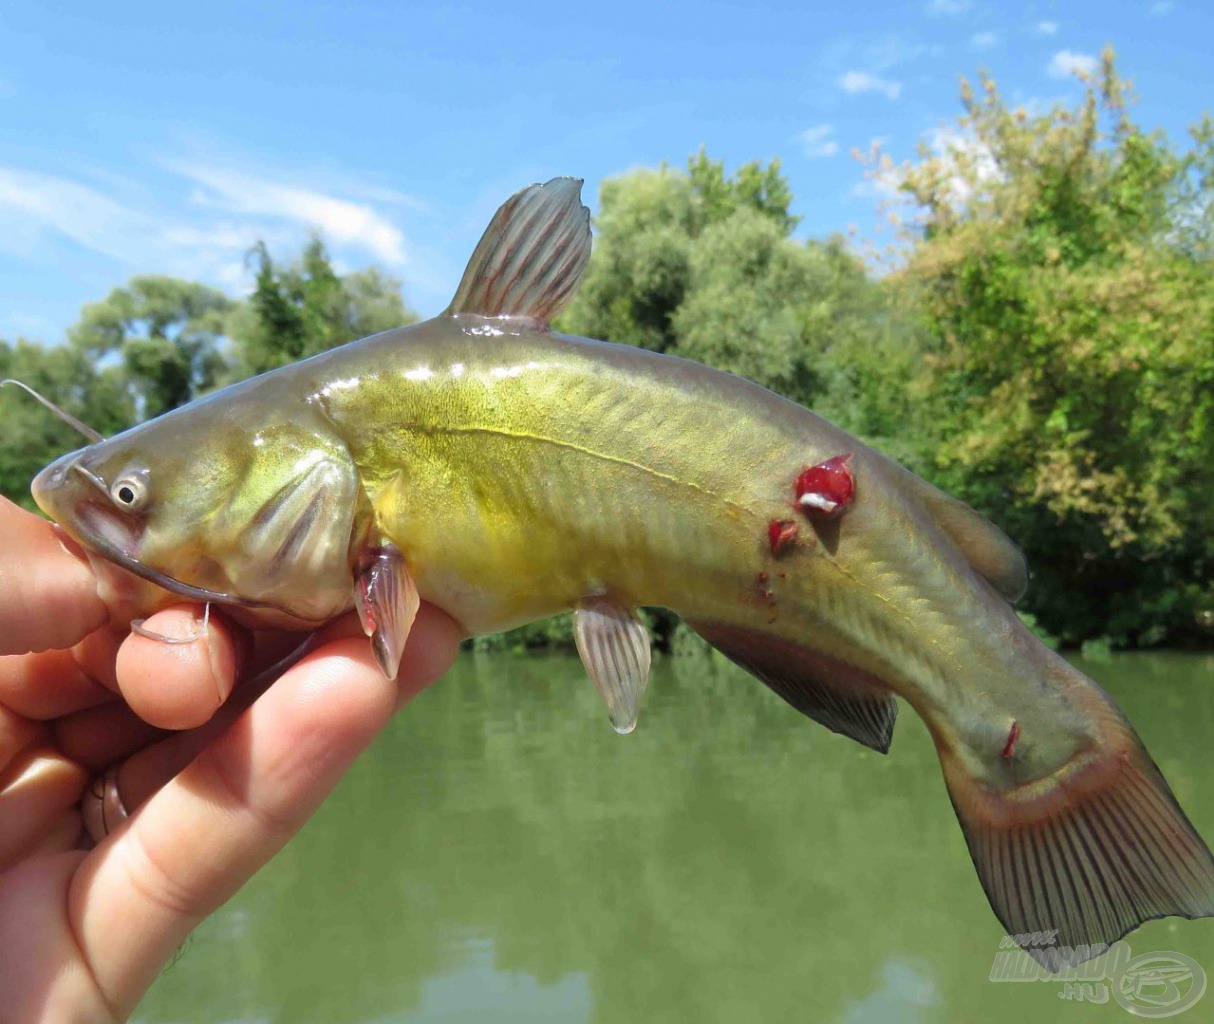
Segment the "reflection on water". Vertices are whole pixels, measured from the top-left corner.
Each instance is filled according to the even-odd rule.
[[[718,659],[659,659],[638,731],[616,736],[574,657],[467,656],[394,724],[292,846],[224,911],[201,926],[184,955],[153,987],[136,1018],[143,1024],[198,1021],[303,1022],[761,1022],[1110,1021],[1125,1013],[1116,1006],[1062,1001],[1058,984],[988,981],[1001,933],[974,875],[924,727],[911,712],[901,715],[891,754],[884,758],[799,716],[758,683]],[[1113,693],[1133,719],[1199,830],[1214,839],[1214,787],[1208,786],[1210,722],[1214,722],[1214,657],[1165,654],[1120,656],[1081,667]],[[1152,921],[1128,938],[1135,954],[1172,949],[1190,955],[1214,977],[1214,921]],[[1212,1012],[1212,995],[1180,1021]]]

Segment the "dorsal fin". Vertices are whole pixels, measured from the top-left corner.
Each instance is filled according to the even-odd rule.
[[[918,497],[933,520],[955,543],[972,567],[980,574],[1010,603],[1016,603],[1028,588],[1028,571],[1026,559],[1018,547],[996,526],[968,505],[927,483],[907,471],[907,476],[914,481]]]
[[[581,179],[562,177],[522,189],[500,207],[474,251],[449,309],[448,314],[471,313],[487,316],[523,316],[547,325],[572,296],[585,272],[591,249],[589,210],[580,202]]]

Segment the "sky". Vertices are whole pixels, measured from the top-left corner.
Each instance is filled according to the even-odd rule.
[[[424,317],[443,309],[492,210],[518,187],[559,174],[581,176],[593,211],[602,179],[665,161],[680,167],[701,146],[731,169],[749,160],[779,158],[793,188],[802,237],[854,229],[858,239],[880,239],[879,192],[852,154],[878,141],[898,161],[957,117],[959,79],[987,68],[1014,103],[1074,102],[1082,88],[1073,73],[1092,66],[1103,45],[1113,45],[1139,96],[1138,120],[1182,144],[1187,127],[1214,107],[1214,5],[1205,0],[1084,0],[1080,2],[961,0],[802,2],[611,3],[289,2],[113,3],[73,2],[6,4],[0,23],[0,337],[59,342],[82,308],[138,273],[168,274],[206,282],[239,296],[252,284],[243,257],[258,238],[278,257],[291,258],[313,231],[322,233],[341,271],[377,264],[403,281],[406,300]]]

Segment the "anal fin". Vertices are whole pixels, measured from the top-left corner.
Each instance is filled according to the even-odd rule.
[[[621,734],[630,733],[636,726],[641,701],[648,684],[651,662],[650,640],[647,630],[634,611],[606,598],[590,598],[581,602],[576,610],[574,623],[576,645],[590,679],[606,705],[613,728]]]
[[[897,702],[893,696],[874,685],[876,681],[861,669],[805,646],[797,645],[765,633],[713,622],[688,622],[689,626],[722,654],[752,674],[799,711],[830,729],[881,753],[888,753],[897,714]]]

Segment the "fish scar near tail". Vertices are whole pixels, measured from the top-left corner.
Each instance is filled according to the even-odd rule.
[[[1084,679],[1099,727],[1100,742],[1043,779],[997,791],[974,777],[960,757],[936,740],[948,789],[980,879],[992,907],[1009,934],[1056,933],[1056,944],[1026,950],[1052,972],[1084,962],[1146,921],[1173,915],[1191,919],[1214,916],[1214,858],[1176,801],[1166,781],[1126,719],[1097,686]],[[998,757],[1013,756],[1014,734]]]

